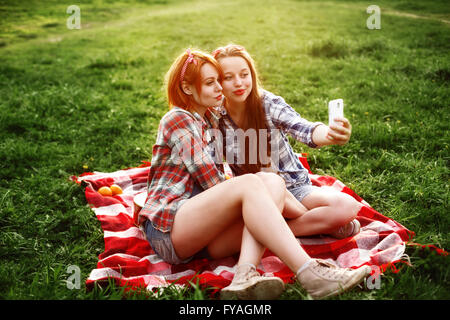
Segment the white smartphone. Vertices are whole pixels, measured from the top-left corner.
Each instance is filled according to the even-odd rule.
[[[344,117],[344,111],[343,113],[344,107],[343,99],[334,99],[336,100],[331,100],[328,105],[329,125],[330,126],[334,123],[334,119],[337,117]]]

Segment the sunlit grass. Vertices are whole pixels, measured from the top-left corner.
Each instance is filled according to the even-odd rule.
[[[448,228],[449,158],[448,114],[450,61],[448,53],[450,40],[449,26],[442,22],[382,13],[389,11],[407,12],[432,17],[447,18],[450,11],[446,2],[418,1],[414,7],[406,1],[379,1],[382,12],[381,30],[367,30],[366,1],[285,1],[136,1],[80,2],[82,30],[66,29],[66,5],[56,1],[0,2],[0,138],[0,257],[0,297],[8,299],[115,299],[123,296],[123,290],[112,285],[108,289],[86,292],[82,282],[82,290],[68,290],[65,285],[67,265],[79,265],[83,281],[97,264],[97,257],[103,250],[103,236],[99,223],[86,203],[82,189],[68,180],[69,176],[92,170],[108,172],[137,165],[149,159],[160,119],[167,109],[162,87],[164,75],[174,58],[188,46],[209,50],[231,42],[244,45],[255,59],[265,88],[281,96],[301,114],[312,121],[327,121],[327,103],[330,99],[344,98],[345,113],[352,123],[353,131],[351,142],[343,147],[330,147],[314,150],[292,140],[295,151],[306,152],[313,171],[337,177],[364,198],[379,212],[395,219],[417,233],[415,241],[449,248]],[[413,250],[409,252],[418,268],[385,274],[380,291],[356,290],[339,297],[345,299],[448,299],[448,263],[443,258],[420,254]],[[168,293],[160,299],[207,298],[208,293],[195,289],[182,294]],[[306,296],[300,287],[292,286],[283,294],[282,299],[300,299]]]

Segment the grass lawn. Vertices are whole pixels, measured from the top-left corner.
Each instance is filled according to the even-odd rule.
[[[345,113],[352,123],[353,133],[350,143],[342,147],[326,147],[315,151],[293,140],[296,151],[307,152],[313,172],[335,176],[354,190],[381,213],[398,221],[417,234],[413,242],[449,249],[449,199],[450,5],[448,1],[321,1],[218,1],[135,0],[131,1],[80,0],[75,3],[81,8],[81,29],[69,30],[66,26],[68,1],[0,1],[0,299],[114,299],[122,297],[120,289],[86,291],[83,282],[96,265],[98,256],[103,250],[103,236],[100,224],[86,203],[82,188],[69,180],[69,176],[93,170],[108,172],[139,165],[143,159],[149,161],[160,118],[167,110],[163,88],[163,78],[173,59],[187,47],[195,47],[210,51],[219,46],[232,42],[244,45],[256,60],[264,87],[281,96],[301,114],[312,121],[327,121],[327,101],[343,97],[346,106]],[[404,268],[398,273],[385,272],[379,290],[353,290],[334,299],[450,299],[448,257],[408,248],[413,267]],[[381,30],[368,30],[366,7],[376,3],[381,9]],[[69,277],[66,270],[72,264],[81,268],[81,289],[68,290],[64,281]],[[206,293],[198,289],[179,294],[167,293],[162,299],[193,299],[206,297]],[[291,284],[281,299],[303,299],[305,293],[297,286]]]

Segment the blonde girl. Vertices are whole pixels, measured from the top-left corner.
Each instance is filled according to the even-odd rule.
[[[303,118],[280,97],[260,88],[254,61],[244,47],[233,44],[216,49],[213,54],[221,66],[224,74],[222,82],[223,92],[225,99],[220,109],[221,116],[220,127],[225,137],[230,131],[252,129],[257,131],[266,130],[273,135],[267,135],[267,141],[257,141],[258,147],[263,142],[270,146],[265,156],[271,159],[268,166],[264,167],[264,159],[258,158],[255,164],[247,162],[241,163],[235,159],[226,159],[235,165],[231,165],[236,174],[252,173],[267,170],[278,173],[284,180],[290,192],[299,202],[300,210],[287,216],[289,225],[295,236],[305,236],[319,234],[328,234],[337,238],[343,238],[352,236],[359,232],[360,224],[355,218],[362,205],[349,195],[334,191],[328,188],[319,188],[312,186],[308,176],[308,172],[303,166],[288,141],[287,134],[313,148],[334,144],[343,145],[349,141],[351,133],[351,126],[347,118],[335,118],[337,124],[329,127],[320,122],[311,122]],[[259,150],[250,150],[247,143],[244,147],[234,139],[233,145],[227,144],[226,149],[234,149],[235,156],[244,153],[246,159],[250,159],[252,151],[260,155]],[[274,135],[278,134],[275,140]]]

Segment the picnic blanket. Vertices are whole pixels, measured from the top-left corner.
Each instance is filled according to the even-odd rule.
[[[237,255],[217,260],[197,259],[185,264],[171,265],[163,261],[151,248],[142,229],[135,225],[133,220],[134,204],[133,199],[135,195],[146,190],[150,163],[144,162],[141,166],[108,173],[100,172],[87,172],[71,179],[84,186],[86,199],[99,221],[103,230],[105,249],[99,256],[96,268],[92,270],[86,281],[87,288],[91,288],[94,283],[114,280],[117,285],[129,288],[145,287],[149,290],[160,287],[165,287],[171,284],[188,285],[190,281],[197,283],[202,287],[209,286],[217,288],[216,291],[228,285],[233,278]],[[352,196],[363,205],[357,217],[361,225],[361,232],[355,236],[340,240],[322,235],[298,238],[299,242],[309,255],[315,258],[326,259],[341,267],[357,268],[363,265],[372,266],[373,271],[383,272],[395,263],[408,261],[404,254],[406,242],[415,234],[399,223],[379,213],[353,191],[336,178],[312,173],[305,157],[299,158],[309,171],[309,175],[313,184],[320,187],[328,186]],[[280,259],[267,249],[258,268],[259,272],[277,276],[287,283],[293,282],[294,275]],[[109,186],[117,183],[123,190],[123,194],[112,196],[103,196],[96,191],[103,186]]]

